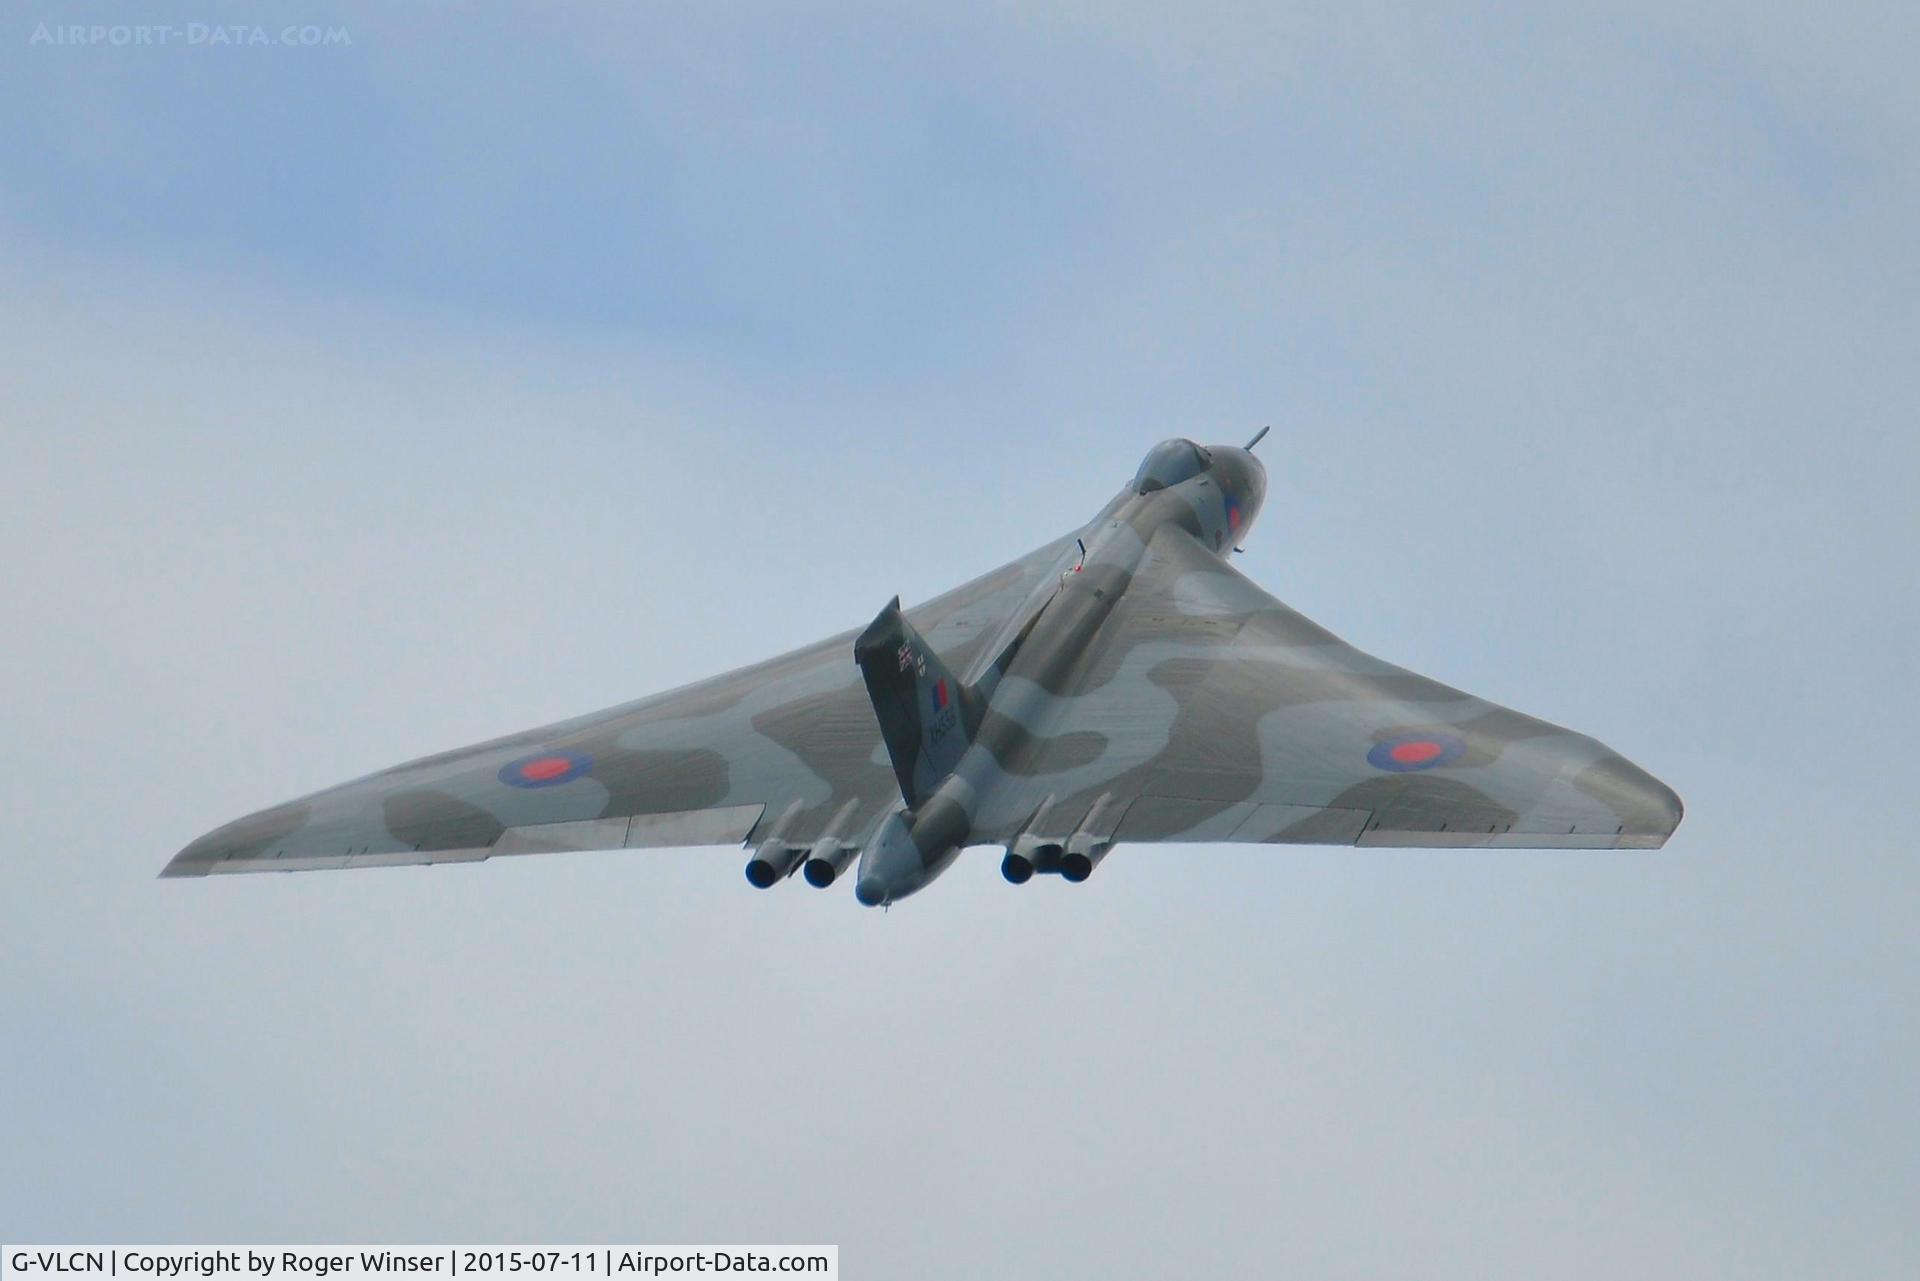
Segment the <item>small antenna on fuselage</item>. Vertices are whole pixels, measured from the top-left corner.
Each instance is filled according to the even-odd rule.
[[[1253,437],[1244,448],[1250,452],[1270,431],[1270,425],[1265,425]]]

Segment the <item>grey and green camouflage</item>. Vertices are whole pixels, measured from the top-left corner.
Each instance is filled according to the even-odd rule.
[[[1082,529],[910,611],[893,601],[866,628],[670,693],[392,768],[237,820],[192,843],[167,865],[164,876],[472,861],[513,853],[750,843],[749,881],[766,887],[802,868],[812,885],[829,886],[857,859],[856,898],[885,905],[923,887],[969,845],[1003,845],[1003,873],[1017,883],[1047,872],[1083,881],[1116,844],[1158,842],[1655,849],[1676,829],[1683,807],[1671,789],[1595,740],[1476,698],[1361,653],[1267,594],[1227,563],[1261,509],[1266,475],[1250,449],[1171,441],[1154,448],[1133,480]]]

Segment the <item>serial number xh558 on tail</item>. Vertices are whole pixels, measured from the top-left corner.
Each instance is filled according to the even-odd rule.
[[[1043,874],[1084,882],[1118,843],[1224,843],[1655,849],[1681,821],[1681,802],[1668,787],[1593,739],[1479,699],[1359,652],[1257,587],[1227,563],[1258,517],[1267,484],[1253,441],[1241,448],[1168,440],[1150,450],[1134,477],[1086,526],[911,611],[892,600],[867,626],[743,670],[596,714],[413,762],[239,819],[192,843],[167,865],[165,876],[448,862],[567,850],[750,843],[747,880],[763,889],[795,874],[826,888],[856,864],[853,893],[864,905],[889,905],[927,886],[969,845],[1004,846],[1003,875],[1016,885]]]

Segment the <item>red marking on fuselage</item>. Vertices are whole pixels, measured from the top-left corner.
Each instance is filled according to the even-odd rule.
[[[1403,764],[1421,764],[1439,757],[1445,749],[1440,744],[1430,741],[1421,740],[1402,743],[1395,746],[1388,753],[1394,761]]]

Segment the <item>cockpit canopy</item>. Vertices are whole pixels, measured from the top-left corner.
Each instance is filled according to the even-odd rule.
[[[1190,440],[1175,438],[1161,442],[1147,454],[1134,478],[1134,491],[1138,494],[1145,494],[1181,483],[1205,471],[1211,463],[1211,454]]]

